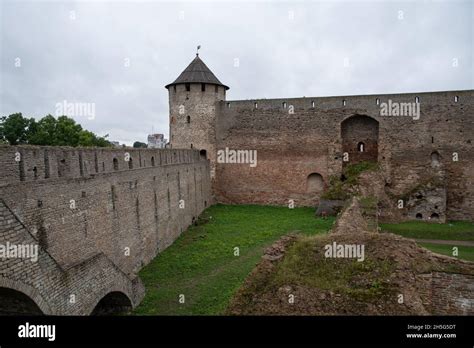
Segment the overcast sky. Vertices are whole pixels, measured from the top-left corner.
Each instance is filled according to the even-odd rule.
[[[146,135],[152,132],[168,134],[168,94],[164,86],[174,80],[194,58],[197,44],[201,44],[200,57],[223,83],[231,87],[227,95],[228,100],[267,98],[437,91],[474,88],[473,43],[474,1],[290,1],[229,2],[97,1],[0,1],[0,116],[22,111],[25,116],[39,118],[57,112],[57,104],[65,101],[95,105],[95,117],[73,116],[84,127],[100,135],[109,134],[109,139],[132,144],[135,140],[146,142]]]

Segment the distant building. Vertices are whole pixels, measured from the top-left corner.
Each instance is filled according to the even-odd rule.
[[[148,148],[165,148],[166,142],[167,144],[167,139],[165,139],[163,134],[151,134],[149,135],[148,136]]]
[[[120,143],[117,141],[110,141],[110,142],[113,146],[114,147],[118,148],[121,147]]]

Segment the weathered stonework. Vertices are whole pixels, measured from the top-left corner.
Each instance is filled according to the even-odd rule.
[[[186,79],[182,78],[167,86],[170,96],[170,115],[171,147],[176,148],[189,148],[191,143],[197,148],[207,150],[212,166],[216,171],[213,193],[218,202],[242,204],[247,203],[288,205],[291,199],[298,206],[313,206],[317,204],[332,175],[340,176],[345,165],[363,160],[373,160],[379,163],[387,180],[386,185],[395,206],[397,201],[420,184],[435,176],[442,176],[443,185],[439,189],[444,193],[437,198],[440,202],[431,208],[421,203],[423,219],[427,220],[434,214],[438,214],[440,220],[474,220],[474,187],[471,183],[474,173],[474,90],[399,94],[242,100],[225,100],[225,86],[209,84],[202,92],[202,85],[207,81],[194,77],[189,80],[190,93],[185,90]],[[238,150],[257,150],[258,163],[255,168],[245,164],[216,163],[215,152],[226,148]],[[407,116],[382,116],[382,105],[390,103],[419,103],[419,115]],[[412,220],[419,212],[415,209],[418,203],[410,202],[411,209],[406,208],[406,200],[401,216]],[[313,189],[309,179],[318,173],[321,177],[323,190]],[[178,105],[185,105],[185,113],[179,116]],[[188,115],[192,123],[185,123]]]
[[[13,258],[0,261],[0,286],[20,291],[33,299],[44,314],[90,314],[102,298],[111,293],[121,293],[127,295],[131,306],[137,305],[145,292],[137,275],[138,271],[177,238],[211,202],[209,168],[209,161],[202,158],[197,150],[178,150],[92,149],[24,146],[0,146],[1,177],[0,182],[0,244],[39,244],[40,254],[38,262]],[[68,303],[72,294],[75,298],[75,304]]]

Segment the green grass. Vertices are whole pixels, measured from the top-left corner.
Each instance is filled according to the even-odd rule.
[[[382,230],[394,233],[409,238],[430,239],[451,240],[474,241],[474,223],[461,221],[451,222],[444,224],[431,223],[420,221],[411,221],[395,224],[380,224]]]
[[[360,299],[375,296],[379,296],[386,291],[386,285],[384,279],[388,277],[393,270],[393,265],[387,260],[375,260],[368,257],[363,263],[353,259],[337,259],[324,257],[324,247],[328,242],[328,238],[311,237],[299,240],[287,251],[283,260],[279,265],[269,285],[275,288],[288,284],[304,286],[343,293]],[[354,279],[363,279],[364,283],[363,286],[355,286]]]
[[[134,310],[133,314],[144,315],[217,315],[223,313],[231,297],[259,261],[265,247],[289,232],[297,230],[306,235],[328,232],[335,218],[322,219],[314,217],[314,208],[299,208],[291,209],[284,207],[242,205],[238,206],[216,205],[206,210],[201,216],[200,221],[209,221],[189,228],[167,249],[161,253],[148,265],[141,270],[139,275],[145,284],[146,294],[140,305]],[[185,304],[180,304],[178,300],[180,294],[185,294]],[[239,247],[240,256],[234,256],[234,247]]]
[[[453,249],[454,245],[445,245],[426,243],[419,243],[419,245],[428,249],[436,253],[454,257],[453,256]],[[458,254],[457,258],[466,260],[470,261],[474,261],[474,247],[466,246],[457,246],[458,250]]]

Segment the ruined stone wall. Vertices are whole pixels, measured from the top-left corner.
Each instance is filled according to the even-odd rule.
[[[98,287],[94,280],[107,268],[111,267],[124,276],[133,279],[141,268],[176,239],[211,202],[209,162],[200,157],[198,150],[88,149],[50,147],[17,146],[0,146],[0,199],[15,218],[5,218],[2,228],[2,243],[8,241],[9,235],[23,226],[24,232],[17,238],[24,239],[27,232],[61,271],[84,276],[69,276],[67,293],[75,278],[77,287],[88,288],[93,297],[102,295],[94,292],[94,287],[101,291],[108,286]],[[43,274],[34,274],[39,283],[30,284],[36,287],[46,287],[54,281],[49,278],[45,268]],[[15,277],[18,272],[2,263],[3,272],[12,272],[7,278]],[[52,313],[63,313],[67,311],[56,306]],[[112,284],[116,281],[100,276],[103,281]],[[91,278],[89,285],[82,283],[81,278]],[[50,289],[44,293],[53,295],[55,290]],[[76,313],[87,314],[88,309]]]
[[[319,198],[308,194],[307,177],[313,173],[320,173],[327,187],[331,175],[340,175],[343,165],[343,138],[341,130],[341,122],[355,115],[366,115],[378,121],[378,160],[387,178],[387,188],[394,197],[402,196],[424,182],[429,181],[435,176],[440,178],[446,188],[447,202],[446,218],[451,219],[474,219],[474,185],[470,184],[474,176],[474,152],[471,144],[474,139],[474,90],[409,94],[377,95],[335,97],[232,101],[218,102],[217,133],[217,150],[227,148],[257,150],[258,164],[254,169],[247,164],[216,164],[217,182],[215,192],[218,201],[232,203],[287,204],[292,198],[296,205],[313,205],[319,203]],[[380,116],[381,105],[389,101],[401,103],[413,103],[418,100],[420,104],[420,118],[416,121],[412,117],[394,116]],[[431,154],[436,151],[440,154],[439,166],[432,166]],[[356,139],[349,139],[347,146],[357,147]],[[458,153],[458,161],[453,161],[453,152]],[[415,210],[406,212],[407,216],[416,214]]]

